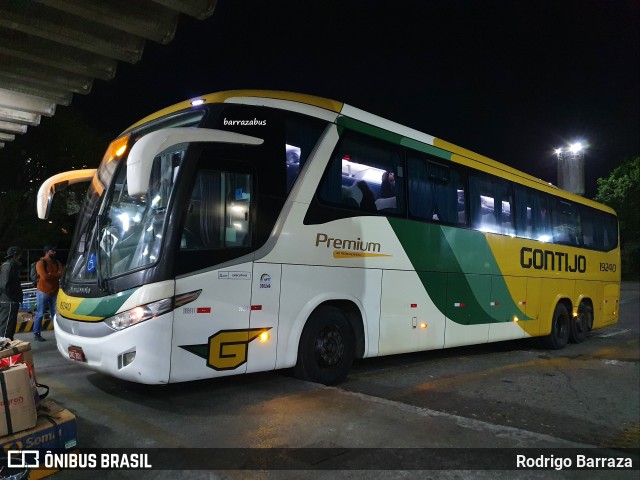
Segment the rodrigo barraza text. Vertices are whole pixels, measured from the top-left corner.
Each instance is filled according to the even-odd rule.
[[[595,457],[578,454],[575,458],[565,457],[556,457],[553,455],[546,456],[542,455],[531,457],[526,455],[518,454],[516,458],[516,468],[539,469],[549,469],[560,470],[573,468],[580,469],[624,469],[633,468],[633,462],[631,458],[627,457]]]

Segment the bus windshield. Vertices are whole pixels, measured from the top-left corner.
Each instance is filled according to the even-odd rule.
[[[80,214],[75,236],[76,242],[71,251],[68,263],[70,267],[67,271],[67,276],[74,281],[90,281],[96,279],[96,257],[94,248],[96,236],[95,219],[103,194],[112,181],[115,172],[119,164],[124,161],[120,158],[112,158],[109,154],[110,146],[93,180],[90,184]]]
[[[186,150],[186,144],[162,153],[154,159],[148,191],[146,195],[133,197],[128,195],[126,177],[127,165],[122,165],[115,180],[115,186],[99,219],[98,244],[98,256],[100,272],[106,279],[154,263],[158,258],[161,244],[166,214],[177,174]]]
[[[89,186],[80,215],[68,261],[69,267],[66,272],[66,280],[76,283],[95,283],[98,278],[109,278],[155,262],[162,238],[162,229],[169,199],[177,172],[187,145],[176,146],[169,151],[163,152],[155,158],[147,195],[133,198],[127,195],[126,182],[126,155],[117,156],[111,153],[119,138],[110,145],[93,180]],[[161,128],[198,126],[201,122],[205,112],[201,110],[188,112],[148,125],[136,138]]]

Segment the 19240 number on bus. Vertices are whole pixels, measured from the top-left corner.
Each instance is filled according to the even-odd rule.
[[[600,262],[600,271],[605,272],[616,272],[617,265],[613,263],[610,263]]]

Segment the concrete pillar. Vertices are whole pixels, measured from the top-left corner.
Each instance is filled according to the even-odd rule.
[[[584,156],[582,152],[576,153],[564,152],[558,155],[558,184],[559,188],[578,195],[584,195],[585,191]]]

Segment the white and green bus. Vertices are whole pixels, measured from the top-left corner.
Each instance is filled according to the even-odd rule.
[[[160,384],[293,367],[301,378],[333,385],[345,380],[354,359],[531,337],[543,337],[552,349],[584,340],[589,331],[617,323],[621,261],[615,212],[605,206],[568,193],[524,173],[457,146],[342,103],[308,95],[271,91],[228,91],[199,97],[159,111],[127,129],[111,143],[98,169],[57,174],[42,185],[38,198],[39,216],[46,218],[55,191],[68,183],[91,182],[80,213],[58,299],[54,328],[60,354],[96,370],[139,383]]]

